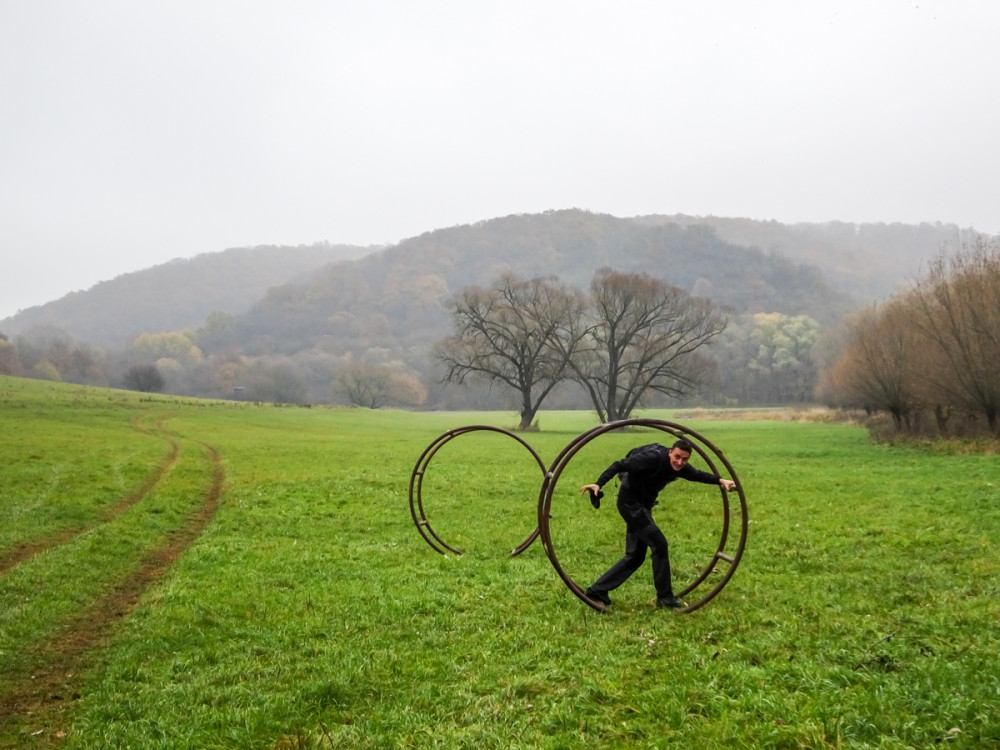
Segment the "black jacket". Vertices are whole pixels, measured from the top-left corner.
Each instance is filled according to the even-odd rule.
[[[667,447],[654,443],[634,449],[624,458],[614,462],[601,474],[596,483],[602,487],[617,474],[620,480],[619,499],[630,504],[638,504],[651,509],[657,502],[657,496],[664,487],[678,478],[705,484],[718,484],[719,476],[686,465],[679,471],[674,471],[670,464]]]

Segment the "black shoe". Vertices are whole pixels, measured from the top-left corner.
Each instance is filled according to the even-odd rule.
[[[588,587],[585,591],[586,596],[602,603],[606,606],[610,606],[612,602],[609,596],[606,592],[598,592]]]
[[[656,604],[658,608],[665,608],[678,609],[686,606],[683,601],[675,596],[669,596],[671,597],[657,598]]]

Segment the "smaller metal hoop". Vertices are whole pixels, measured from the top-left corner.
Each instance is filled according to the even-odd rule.
[[[745,548],[748,530],[748,510],[743,488],[735,471],[722,452],[700,434],[680,424],[664,420],[650,419],[628,419],[603,424],[582,434],[569,443],[551,464],[545,475],[539,497],[538,512],[538,526],[546,554],[562,580],[575,595],[594,609],[601,611],[606,609],[602,603],[587,596],[585,592],[561,566],[553,546],[549,524],[553,493],[559,477],[571,460],[582,447],[600,435],[629,426],[651,427],[690,440],[696,451],[706,462],[713,473],[719,474],[709,454],[700,446],[705,446],[724,466],[734,482],[740,503],[740,519],[739,536],[733,553],[725,552],[730,530],[730,515],[729,493],[720,486],[724,520],[720,539],[713,557],[692,583],[679,593],[682,597],[692,592],[716,569],[719,563],[726,563],[730,566],[713,588],[700,598],[688,604],[679,611],[689,613],[702,607],[718,594],[734,574]]]
[[[441,554],[445,554],[449,551],[460,556],[464,552],[444,542],[431,526],[424,510],[422,496],[422,483],[428,466],[434,456],[441,447],[454,438],[475,431],[486,431],[499,433],[515,439],[528,450],[544,475],[545,465],[536,451],[525,441],[517,435],[498,427],[483,425],[470,425],[449,430],[438,437],[424,450],[412,471],[409,486],[409,503],[411,515],[419,533],[432,548]],[[540,534],[537,526],[524,541],[510,551],[510,556],[516,556],[528,548]]]

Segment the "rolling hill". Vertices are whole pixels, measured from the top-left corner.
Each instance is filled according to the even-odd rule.
[[[201,325],[210,313],[217,310],[232,314],[245,312],[264,296],[269,288],[291,282],[333,262],[360,257],[378,248],[321,243],[307,246],[261,246],[201,254],[191,259],[179,259],[102,282],[85,291],[73,292],[57,300],[27,309],[0,321],[0,331],[9,336],[45,329],[56,329],[77,340],[104,347],[120,347],[140,333],[178,330]]]

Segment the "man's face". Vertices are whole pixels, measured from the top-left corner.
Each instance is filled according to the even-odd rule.
[[[671,448],[668,452],[668,456],[671,466],[674,471],[680,471],[683,467],[687,465],[690,459],[690,453],[679,448]]]

